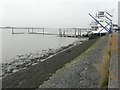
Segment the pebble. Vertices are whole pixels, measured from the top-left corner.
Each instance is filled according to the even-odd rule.
[[[12,72],[14,73],[15,72],[20,71],[16,69],[15,68]]]
[[[86,70],[89,68],[84,68]]]
[[[92,84],[96,84],[94,81]]]
[[[33,63],[32,66],[36,65],[38,63]]]

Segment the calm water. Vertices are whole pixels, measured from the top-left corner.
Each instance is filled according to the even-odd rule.
[[[11,30],[9,29],[5,29],[3,30],[2,31],[2,58],[0,58],[2,62],[8,62],[12,59],[9,58],[12,58],[16,56],[16,55],[20,55],[29,53],[33,52],[31,53],[42,51],[43,49],[54,48],[54,49],[59,48],[62,46],[66,46],[72,43],[77,40],[79,39],[75,38],[62,38],[55,35],[47,35],[31,34],[11,34]],[[58,33],[58,30],[53,29],[51,30],[47,30],[47,32],[51,32]],[[17,30],[17,32],[23,32],[21,31],[25,32],[27,30]]]

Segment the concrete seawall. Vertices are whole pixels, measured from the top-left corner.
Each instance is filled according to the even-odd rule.
[[[56,70],[57,70],[61,68],[65,65],[65,63],[69,62],[78,56],[87,49],[99,39],[97,37],[96,39],[92,39],[84,42],[82,44],[76,45],[76,46],[66,50],[66,51],[60,53],[42,62],[41,62],[34,66],[29,67],[25,70],[22,70],[20,71],[7,76],[2,80],[2,85],[4,89],[7,88],[36,88],[46,80],[48,80],[50,76],[56,72]]]
[[[109,60],[106,60],[106,55],[110,55],[108,53],[108,49],[106,48],[110,48],[107,46],[110,46],[109,40],[109,36],[104,36],[99,39],[99,40],[83,53],[73,60],[65,65],[64,67],[58,70],[50,78],[39,86],[38,90],[40,90],[44,88],[52,88],[56,89],[60,88],[64,89],[69,88],[76,88],[81,90],[82,89],[92,89],[94,90],[102,88],[107,88],[107,81],[109,80],[105,78],[108,78],[108,73],[106,73],[106,68],[107,69],[109,65]],[[109,69],[107,70],[108,71]]]

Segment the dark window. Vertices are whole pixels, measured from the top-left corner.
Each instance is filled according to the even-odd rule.
[[[104,15],[104,12],[99,12],[99,15]]]

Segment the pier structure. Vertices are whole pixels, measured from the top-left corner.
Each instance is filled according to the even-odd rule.
[[[93,29],[89,28],[59,28],[59,36],[62,37],[83,37],[88,36],[88,33]]]
[[[12,34],[27,34],[25,33],[30,34],[44,34],[44,28],[40,28],[30,27],[10,27],[12,30]],[[22,29],[20,30],[26,30],[28,32],[16,32],[16,30],[20,29],[18,30]]]
[[[58,28],[58,33],[54,33],[50,32],[52,33],[46,32],[46,28],[32,27],[0,27],[0,28],[5,29],[10,29],[12,34],[35,34],[50,35],[56,35],[62,37],[71,37],[75,38],[84,37],[88,37],[90,32],[92,31],[92,28]]]

